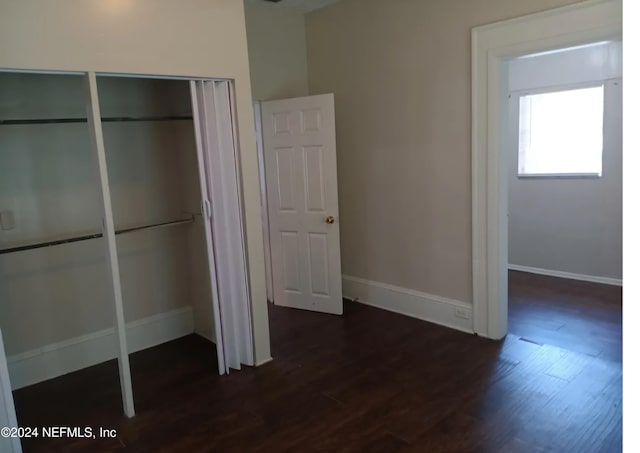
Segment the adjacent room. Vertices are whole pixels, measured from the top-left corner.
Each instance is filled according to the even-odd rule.
[[[509,239],[510,323],[509,332],[539,343],[550,344],[590,355],[621,360],[622,212],[622,51],[620,42],[604,42],[519,58],[509,63],[509,202],[508,207]]]
[[[179,0],[0,1],[0,173],[0,452],[203,451],[362,451],[515,452],[622,451],[622,170],[623,41],[621,0],[398,0]]]

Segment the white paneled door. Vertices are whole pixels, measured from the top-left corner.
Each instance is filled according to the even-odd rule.
[[[334,102],[332,94],[291,99],[262,102],[262,113],[263,145],[273,280],[274,302],[277,305],[335,314],[343,314],[341,279]]]

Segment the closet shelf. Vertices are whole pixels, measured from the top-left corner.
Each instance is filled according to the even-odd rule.
[[[103,233],[94,233],[86,235],[66,238],[50,241],[31,244],[4,249],[0,249],[0,255],[5,254],[41,248],[70,243],[88,240],[103,237]],[[190,218],[139,226],[121,229],[115,232],[116,235],[138,231],[162,228],[189,223],[193,223],[196,219],[194,214]]]
[[[88,118],[47,118],[45,119],[12,119],[0,120],[0,125],[19,125],[42,124],[78,123],[86,123]],[[122,122],[167,121],[193,120],[193,117],[189,115],[174,115],[172,116],[152,116],[130,117],[103,117],[101,122]]]

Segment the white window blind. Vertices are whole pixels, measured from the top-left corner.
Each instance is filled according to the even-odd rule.
[[[599,86],[538,94],[520,96],[519,131],[519,151],[518,176],[536,176],[587,175],[602,176],[603,125],[604,85]]]

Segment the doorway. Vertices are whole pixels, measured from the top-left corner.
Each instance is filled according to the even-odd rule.
[[[622,42],[610,41],[519,57],[508,62],[508,82],[509,86],[507,152],[503,164],[507,166],[508,204],[508,243],[509,333],[537,344],[546,344],[594,356],[605,356],[618,362],[621,358],[622,211]]]
[[[473,328],[478,335],[494,339],[504,338],[508,330],[508,300],[507,275],[508,253],[507,166],[502,164],[508,148],[508,61],[519,56],[603,41],[622,40],[622,6],[620,1],[592,1],[573,5],[498,23],[472,29],[472,216]]]

